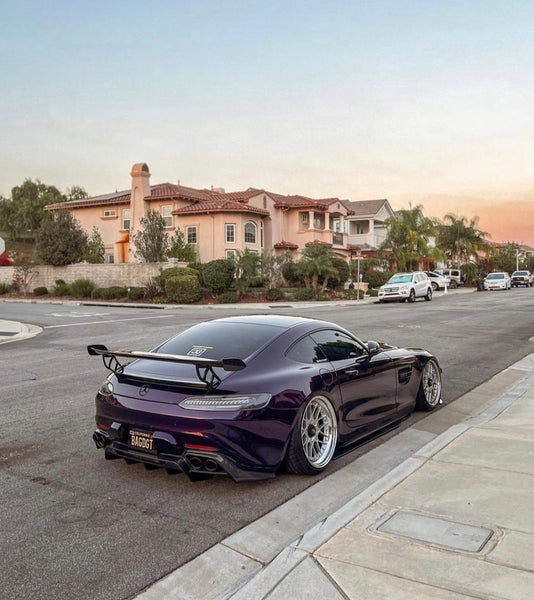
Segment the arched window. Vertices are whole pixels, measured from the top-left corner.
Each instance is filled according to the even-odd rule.
[[[250,244],[256,244],[257,230],[255,223],[249,221],[245,224],[244,231],[244,239],[245,243]]]

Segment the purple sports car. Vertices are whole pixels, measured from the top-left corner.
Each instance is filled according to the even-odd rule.
[[[261,315],[225,318],[197,324],[165,342],[150,352],[106,349],[103,345],[88,345],[89,354],[102,356],[105,365],[111,372],[96,395],[96,428],[93,438],[97,448],[104,448],[106,459],[124,458],[128,463],[144,463],[147,468],[163,467],[171,473],[184,471],[192,480],[218,474],[230,475],[236,482],[271,477],[282,467],[295,474],[316,474],[325,469],[333,457],[383,430],[389,429],[417,408],[430,411],[441,402],[441,370],[435,357],[423,349],[403,349],[371,341],[363,342],[344,329],[329,322],[290,316]]]

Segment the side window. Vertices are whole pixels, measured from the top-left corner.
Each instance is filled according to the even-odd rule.
[[[307,336],[293,345],[287,353],[287,357],[297,362],[309,364],[326,361],[326,358],[318,345],[310,336]]]
[[[359,357],[366,353],[364,347],[354,340],[341,332],[333,330],[323,330],[318,332],[313,333],[312,337],[329,360],[333,362]]]

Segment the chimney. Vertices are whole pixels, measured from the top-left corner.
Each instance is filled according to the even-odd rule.
[[[137,262],[135,255],[135,246],[132,239],[133,235],[140,229],[140,221],[146,214],[149,208],[149,202],[145,201],[145,198],[150,196],[150,173],[147,163],[138,163],[133,165],[131,172],[132,179],[130,205],[130,261]]]

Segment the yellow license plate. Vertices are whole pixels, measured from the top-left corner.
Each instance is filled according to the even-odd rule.
[[[133,429],[129,431],[129,443],[130,447],[148,452],[155,453],[154,441],[152,433]]]

